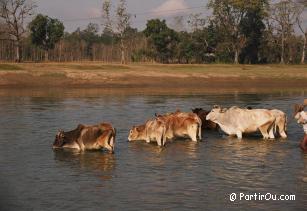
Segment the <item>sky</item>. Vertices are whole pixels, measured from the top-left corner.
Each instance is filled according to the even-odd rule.
[[[131,26],[142,30],[145,28],[147,20],[154,18],[159,18],[166,19],[169,26],[176,29],[174,17],[182,16],[187,19],[190,14],[202,13],[205,16],[211,13],[206,6],[209,0],[126,0],[128,11],[131,15]],[[36,13],[40,13],[45,14],[53,18],[57,18],[63,22],[65,26],[65,30],[69,32],[75,31],[79,26],[82,30],[91,22],[101,24],[102,23],[101,16],[102,4],[103,0],[33,0],[38,6]],[[113,7],[112,9],[115,10],[118,0],[111,0]],[[307,27],[307,10],[304,14],[304,18],[303,22]],[[272,0],[272,2],[276,2],[278,0]]]
[[[192,13],[208,13],[206,6],[208,0],[127,0],[128,13],[132,14],[131,21],[132,26],[140,29],[144,29],[146,24],[146,20],[153,18],[163,18],[171,23],[175,16],[184,16],[186,19]],[[38,7],[35,12],[45,14],[51,17],[60,19],[64,24],[67,31],[71,32],[77,29],[77,27],[85,28],[89,22],[101,23],[100,16],[101,16],[102,0],[34,0]],[[111,0],[111,1],[115,10],[118,0]]]

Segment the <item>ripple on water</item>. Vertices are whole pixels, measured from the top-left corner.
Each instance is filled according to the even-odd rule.
[[[8,94],[0,96],[0,138],[1,142],[0,149],[0,201],[2,206],[20,210],[28,209],[41,210],[77,209],[105,210],[191,210],[213,210],[233,209],[278,210],[284,209],[301,210],[307,202],[307,191],[305,187],[307,180],[307,155],[302,154],[298,147],[298,142],[302,137],[302,130],[291,118],[293,104],[301,101],[305,93],[281,93],[262,94],[237,94],[159,95],[97,95],[92,97],[64,94],[42,96],[30,95],[17,96]],[[156,113],[165,113],[178,108],[187,112],[193,107],[203,107],[209,110],[213,104],[228,106],[236,105],[243,106],[279,108],[288,114],[289,123],[288,128],[289,136],[287,140],[264,141],[259,134],[245,137],[241,140],[228,137],[216,132],[204,132],[203,142],[198,143],[182,140],[170,143],[164,148],[142,142],[127,143],[127,135],[131,126],[141,124]],[[56,131],[60,128],[67,130],[72,129],[80,123],[93,124],[102,121],[112,122],[117,129],[116,153],[90,152],[81,153],[73,151],[51,150],[51,145]],[[229,203],[228,194],[233,192],[258,193],[297,194],[296,202],[262,202],[256,201]]]

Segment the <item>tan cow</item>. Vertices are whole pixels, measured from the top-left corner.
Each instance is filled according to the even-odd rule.
[[[196,114],[192,113],[186,113],[178,111],[175,112],[170,114],[162,115],[156,115],[158,119],[166,123],[166,139],[168,140],[172,140],[175,138],[183,138],[187,137],[193,139],[191,140],[196,142],[201,139],[201,127],[202,123],[200,119]]]
[[[164,146],[166,141],[165,140],[165,135],[166,127],[164,122],[160,120],[156,119],[152,120],[147,121],[145,125],[135,126],[131,129],[128,138],[129,141],[136,141],[138,140],[145,141],[148,143],[153,142],[157,142],[158,146]]]
[[[104,148],[108,149],[112,153],[114,153],[114,149],[116,132],[115,128],[113,128],[111,124],[105,123],[100,123],[102,124],[90,126],[80,125],[75,129],[71,131],[67,132],[61,131],[57,134],[52,148],[69,148],[76,149],[81,151],[88,150],[96,150]]]
[[[217,123],[224,132],[229,135],[236,135],[241,140],[244,133],[251,133],[255,132],[259,129],[264,139],[270,139],[268,138],[275,139],[274,134],[269,132],[274,125],[275,119],[274,115],[267,109],[253,109],[251,110],[247,109],[243,109],[236,107],[232,107],[228,109],[223,109],[219,106],[215,106],[207,116],[206,119]]]

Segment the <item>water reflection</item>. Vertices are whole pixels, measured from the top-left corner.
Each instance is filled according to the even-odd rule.
[[[108,180],[112,178],[112,174],[116,166],[116,160],[114,154],[99,152],[101,151],[91,151],[81,152],[74,150],[68,149],[70,150],[57,149],[59,150],[54,150],[54,158],[57,163],[62,166],[69,167],[76,171],[85,172],[92,172],[96,174],[103,180]]]

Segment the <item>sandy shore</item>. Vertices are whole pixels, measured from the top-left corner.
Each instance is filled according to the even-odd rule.
[[[0,88],[103,88],[108,89],[121,88],[133,90],[135,89],[150,90],[156,89],[165,90],[184,90],[188,89],[193,90],[204,90],[208,91],[221,90],[254,90],[307,89],[307,65],[172,65],[150,64],[134,64],[128,65],[106,64],[91,62],[86,63],[28,63],[16,64],[0,63]]]

